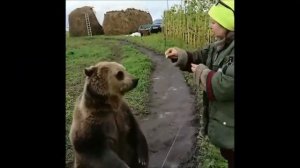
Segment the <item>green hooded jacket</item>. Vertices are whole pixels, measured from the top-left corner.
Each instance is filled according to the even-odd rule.
[[[204,110],[203,119],[206,132],[211,142],[218,147],[228,149],[234,149],[234,32],[229,32],[225,39],[212,43],[204,48],[194,51],[195,52],[183,51],[183,50],[178,52],[178,58],[176,65],[182,70],[191,72],[191,63],[199,64],[201,63],[206,65],[211,71],[208,73],[206,81],[206,91],[203,95],[204,102],[203,100]]]

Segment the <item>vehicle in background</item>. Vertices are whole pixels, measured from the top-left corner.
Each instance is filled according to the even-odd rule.
[[[163,24],[163,20],[161,19],[158,19],[154,20],[152,24],[144,24],[139,26],[138,31],[141,35],[142,36],[146,35],[150,35],[151,33],[155,33],[162,32]]]
[[[143,24],[145,25],[140,25],[138,29],[138,32],[142,35],[140,36],[149,35],[151,34],[151,28],[152,24]]]
[[[158,19],[154,20],[151,26],[150,32],[153,33],[157,33],[162,31],[163,24],[163,20],[161,19]]]

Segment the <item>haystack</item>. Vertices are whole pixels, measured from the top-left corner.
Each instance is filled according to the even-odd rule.
[[[103,24],[104,34],[107,35],[115,35],[130,34],[134,32],[137,32],[140,25],[152,23],[152,19],[151,15],[147,12],[140,10],[132,8],[128,8],[128,9],[120,11],[109,11],[104,14],[104,19]]]
[[[88,36],[87,26],[86,22],[85,13],[89,16],[89,18],[91,29],[92,35],[100,35],[104,33],[103,30],[102,26],[99,23],[97,19],[93,10],[93,7],[87,6],[83,6],[85,7],[78,8],[72,11],[69,15],[69,29],[70,37],[81,36]]]

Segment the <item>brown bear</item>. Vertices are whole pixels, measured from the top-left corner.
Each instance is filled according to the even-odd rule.
[[[70,138],[74,151],[75,156],[74,167],[79,168],[147,168],[149,160],[148,151],[148,145],[146,139],[137,122],[130,108],[124,100],[123,95],[137,86],[138,80],[128,73],[121,64],[114,62],[99,62],[98,64],[85,69],[86,78],[82,94],[78,98],[75,105],[70,133]]]

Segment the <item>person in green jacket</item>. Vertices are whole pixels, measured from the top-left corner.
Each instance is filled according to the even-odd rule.
[[[228,168],[234,168],[234,0],[222,0],[224,1],[219,1],[211,7],[208,13],[211,19],[210,27],[217,41],[208,45],[208,46],[192,52],[176,47],[170,48],[166,50],[165,54],[167,58],[171,59],[171,61],[183,71],[188,71],[193,73],[193,76],[196,83],[203,91],[203,108],[204,134],[208,136],[210,141],[219,148],[222,155],[228,162]]]

